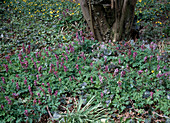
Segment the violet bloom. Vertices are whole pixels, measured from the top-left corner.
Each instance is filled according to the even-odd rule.
[[[72,79],[70,75],[69,77],[69,81],[72,81]]]
[[[90,66],[93,67],[93,63],[91,61]]]
[[[134,52],[133,55],[134,60],[135,59],[137,55],[137,52]]]
[[[65,55],[66,61],[68,61],[68,57],[69,56]]]
[[[131,54],[131,49],[129,49],[128,54],[129,57]]]
[[[49,57],[48,50],[46,53],[47,57]]]
[[[101,91],[101,98],[103,98],[103,94],[104,95]]]
[[[58,61],[59,58],[56,53],[55,55],[55,56]]]
[[[25,110],[24,114],[28,117],[28,110]]]
[[[38,52],[36,52],[36,54],[35,55],[37,59],[38,57]]]
[[[35,61],[34,64],[34,68],[37,69],[37,66]]]
[[[155,93],[151,92],[150,91],[150,95],[153,100],[153,94]]]
[[[28,89],[29,91],[31,96],[33,96],[33,93],[31,89],[31,86],[29,84]]]
[[[38,69],[38,72],[41,73],[42,67],[41,65]]]
[[[54,71],[54,75],[58,78],[57,71]]]
[[[30,45],[28,47],[27,53],[29,54],[31,50]]]
[[[59,61],[56,62],[57,69],[59,69]]]
[[[35,105],[37,101],[36,98],[33,100],[33,104]]]
[[[3,110],[4,109],[4,105],[1,104],[1,109]]]
[[[143,52],[144,48],[144,44],[141,45],[141,49]]]
[[[157,72],[160,68],[160,65],[158,63],[157,68]]]
[[[40,100],[37,101],[39,102],[37,103],[42,104]]]
[[[7,73],[9,69],[8,70],[8,65],[3,64],[6,70]]]
[[[38,82],[39,79],[39,75],[36,75],[37,79]]]
[[[90,81],[91,79],[91,83],[93,83],[93,77],[91,75]]]
[[[107,73],[108,69],[108,65],[105,66],[105,70]]]
[[[117,82],[119,87],[122,85],[122,81],[119,81]]]
[[[126,73],[125,71],[121,71],[121,77],[124,77]]]
[[[24,42],[22,46],[23,52],[25,52],[25,49]]]
[[[79,40],[78,31],[77,33],[76,31],[76,36],[78,42]]]
[[[79,71],[79,74],[81,74],[81,71]]]
[[[103,78],[100,74],[99,76],[99,79],[102,84],[103,82]]]
[[[16,89],[19,90],[19,85],[17,81],[16,85]]]
[[[57,98],[58,91],[57,89],[54,94]]]
[[[64,66],[64,72],[67,72],[67,68],[64,64],[63,68]]]
[[[158,62],[162,59],[161,58],[160,56],[157,56],[157,60]]]
[[[51,96],[52,94],[52,92],[51,88],[48,88],[48,91]]]
[[[12,102],[7,95],[6,97],[5,95],[5,98],[8,102],[9,105],[11,105],[11,101]]]
[[[39,53],[40,58],[42,55],[41,54],[41,50]]]
[[[39,92],[37,95],[38,95],[38,98],[42,97],[41,96]]]
[[[25,79],[24,82],[25,85],[27,85],[27,79]]]
[[[4,84],[6,83],[5,80],[4,76],[3,78],[2,76],[1,78]]]
[[[78,71],[79,68],[77,63],[75,67]]]
[[[121,60],[120,59],[118,60],[119,64],[121,64]]]
[[[153,57],[153,55],[150,56],[150,62]]]
[[[144,70],[139,70],[138,72],[139,76],[143,71]]]
[[[118,68],[116,68],[114,72],[114,76],[115,75],[119,72]]]
[[[147,57],[146,55],[144,58],[144,62],[146,63]]]
[[[34,80],[34,86],[37,86],[37,82],[38,81]]]

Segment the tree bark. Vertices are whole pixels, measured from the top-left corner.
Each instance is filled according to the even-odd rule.
[[[126,39],[130,39],[130,34],[133,21],[134,17],[134,13],[137,0],[79,0],[80,6],[81,4],[81,9],[84,17],[86,21],[94,35],[94,38],[99,41],[106,42],[107,42],[110,40],[114,41],[113,42],[122,40],[126,38]]]

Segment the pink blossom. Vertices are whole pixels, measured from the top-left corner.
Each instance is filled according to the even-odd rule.
[[[99,76],[99,79],[102,84],[103,82],[103,78],[100,74]]]
[[[134,52],[133,55],[134,60],[135,59],[137,55],[137,52]]]
[[[71,76],[69,76],[69,81],[72,81]]]
[[[78,71],[79,68],[77,63],[75,67]]]
[[[19,85],[17,81],[16,85],[16,89],[19,90]]]
[[[108,69],[108,65],[105,66],[105,70],[107,73]]]
[[[24,82],[25,85],[27,85],[27,79],[25,79]]]
[[[67,72],[67,68],[64,64],[64,72]]]
[[[41,65],[38,69],[38,72],[41,73],[42,67]]]
[[[119,58],[118,62],[119,60],[119,64],[121,64],[121,60]]]
[[[28,117],[28,110],[25,110],[24,114]]]
[[[3,78],[2,76],[1,78],[4,84],[6,83],[5,80],[4,76]]]
[[[146,55],[144,58],[144,62],[146,63],[147,57]]]
[[[57,89],[54,94],[57,98],[58,91]]]
[[[37,86],[37,82],[38,81],[34,80],[34,86]]]
[[[91,79],[91,83],[93,83],[93,77],[91,75],[90,81]]]
[[[157,68],[157,72],[160,68],[160,65],[158,63]]]
[[[155,93],[151,92],[150,91],[150,95],[153,100],[153,94]]]
[[[121,77],[125,76],[126,72],[125,71],[121,71]]]
[[[36,98],[33,100],[33,104],[35,105],[37,101]]]
[[[143,71],[144,70],[139,70],[138,72],[139,76]]]
[[[114,72],[114,76],[115,75],[119,72],[118,68],[116,68]]]
[[[101,98],[103,98],[103,93],[101,91]]]
[[[129,49],[128,54],[129,57],[131,54],[131,49]]]
[[[3,110],[4,109],[4,105],[1,104],[1,109]]]

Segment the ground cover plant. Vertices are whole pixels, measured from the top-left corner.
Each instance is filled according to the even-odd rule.
[[[1,19],[0,51],[0,100],[1,104],[0,119],[1,122],[58,122],[70,121],[77,118],[80,121],[89,121],[91,119],[81,114],[81,110],[91,101],[90,110],[95,112],[92,108],[99,104],[102,104],[101,108],[105,108],[105,114],[100,113],[110,122],[133,122],[137,121],[152,122],[169,122],[170,84],[169,85],[170,74],[169,69],[168,42],[169,36],[168,19],[169,3],[165,1],[161,2],[154,0],[139,0],[137,4],[136,13],[137,19],[134,28],[139,31],[139,38],[134,40],[124,41],[117,43],[107,42],[109,43],[94,41],[93,36],[83,19],[80,9],[79,4],[74,1],[64,0],[58,1],[52,0],[46,1],[38,0],[34,1],[28,0],[13,0],[9,1],[3,1],[0,6]],[[80,115],[72,115],[74,111],[76,112],[80,111]],[[79,109],[75,108],[79,105],[74,103],[80,103]]]

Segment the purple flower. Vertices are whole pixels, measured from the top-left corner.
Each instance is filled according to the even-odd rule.
[[[67,68],[64,64],[64,72],[67,72]]]
[[[146,55],[144,58],[144,62],[146,63],[147,57]]]
[[[2,76],[1,78],[4,84],[6,83],[5,80],[4,76],[3,78]]]
[[[117,82],[119,87],[122,85],[122,81],[119,81]]]
[[[52,92],[51,88],[48,88],[48,91],[51,96],[52,94]]]
[[[19,90],[19,85],[17,81],[16,85],[16,89]]]
[[[49,57],[48,50],[46,53],[47,57]]]
[[[34,80],[34,86],[37,86],[37,82],[38,81]]]
[[[91,61],[90,66],[93,67],[93,63]]]
[[[42,67],[41,65],[38,69],[38,72],[41,73]]]
[[[42,101],[38,100],[38,103],[41,104],[41,102]]]
[[[100,74],[99,76],[99,79],[102,84],[103,82],[103,78]]]
[[[81,71],[79,71],[79,74],[81,74]]]
[[[37,69],[37,66],[35,61],[34,64],[34,68]]]
[[[84,36],[82,36],[82,39],[84,43],[85,38],[84,40]]]
[[[24,114],[28,117],[28,110],[25,110]]]
[[[108,65],[105,66],[105,70],[107,73],[108,69]]]
[[[27,79],[25,79],[24,82],[25,85],[27,85]]]
[[[37,82],[39,79],[39,75],[37,73],[36,78],[37,76]]]
[[[6,97],[5,95],[5,98],[8,102],[9,105],[11,105],[11,101],[12,102],[7,95]]]
[[[131,49],[129,49],[128,54],[129,57],[131,54]]]
[[[134,60],[135,59],[137,55],[137,52],[134,52],[133,55]]]
[[[138,72],[139,76],[143,71],[144,70],[139,70]]]
[[[160,65],[158,63],[157,68],[157,72],[160,68]]]
[[[25,52],[25,49],[24,42],[22,46],[23,52]]]
[[[39,92],[37,95],[38,95],[38,98],[42,97],[41,96]]]
[[[65,55],[66,61],[68,61],[68,57],[69,56]]]
[[[143,52],[144,48],[144,44],[141,45],[141,49]]]
[[[120,59],[118,60],[119,64],[121,64],[121,60]]]
[[[3,110],[4,109],[4,105],[1,104],[1,109]]]
[[[79,68],[77,63],[75,67],[78,71]]]
[[[55,56],[58,61],[59,58],[56,53],[55,55]]]
[[[91,83],[93,83],[93,77],[91,75],[90,81],[91,79]]]
[[[148,70],[148,69],[146,69],[145,71],[147,74]]]
[[[161,58],[160,56],[157,56],[157,60],[158,62],[162,59]]]
[[[150,91],[150,95],[153,100],[153,94],[155,93],[151,92]]]
[[[59,72],[55,71],[54,70],[54,75],[58,78],[57,72],[58,73]]]
[[[116,68],[114,72],[114,76],[115,75],[119,72],[118,68]]]
[[[33,100],[33,104],[35,105],[37,101],[36,98]]]
[[[69,77],[69,81],[72,81],[72,79],[70,75]]]
[[[57,89],[54,94],[57,98],[58,91]]]
[[[9,69],[8,70],[8,65],[3,64],[6,70],[7,73]]]
[[[121,71],[121,77],[125,76],[126,72],[125,71]]]
[[[103,98],[103,93],[101,91],[101,98]]]

